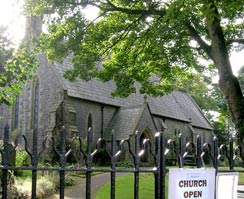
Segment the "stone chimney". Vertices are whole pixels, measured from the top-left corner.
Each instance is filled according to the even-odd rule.
[[[38,38],[40,35],[42,31],[42,16],[27,16],[26,18],[25,31],[24,42],[27,46],[32,47],[31,40],[34,38]]]
[[[32,85],[35,85],[29,81],[24,87],[23,85],[22,100],[21,113],[22,115],[20,119],[22,135],[27,135],[26,133],[30,132],[30,124],[29,124],[31,120],[31,105],[32,107],[31,98],[32,94],[31,93]],[[34,48],[34,44],[32,41],[33,38],[38,38],[40,35],[42,31],[42,17],[40,16],[27,16],[26,18],[25,31],[25,35],[23,39],[23,43],[27,48],[32,49]]]

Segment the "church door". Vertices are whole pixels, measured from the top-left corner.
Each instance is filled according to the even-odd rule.
[[[140,145],[142,150],[144,147],[144,151],[145,150],[143,155],[141,157],[141,162],[144,163],[150,163],[150,153],[149,144],[147,143],[143,145],[144,140],[148,139],[150,141],[149,133],[146,131],[145,131],[141,134],[140,139]]]

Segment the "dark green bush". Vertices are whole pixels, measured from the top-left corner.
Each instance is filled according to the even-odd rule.
[[[15,163],[16,167],[24,167],[29,166],[31,165],[31,161],[29,156],[27,152],[21,148],[17,148],[16,151],[16,161]],[[13,173],[17,176],[22,176],[25,172],[22,170],[17,170]]]
[[[106,150],[107,149],[101,148],[99,149],[98,150],[96,154],[95,154],[93,159],[95,164],[99,166],[109,166],[111,161],[111,159]]]
[[[118,167],[132,168],[134,167],[134,164],[132,162],[126,161],[119,161],[121,162],[117,162],[116,165]]]
[[[26,151],[20,148],[17,148],[16,151],[16,165],[17,167],[30,166],[31,164],[31,162],[30,157]]]

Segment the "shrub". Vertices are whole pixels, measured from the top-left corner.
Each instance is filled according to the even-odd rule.
[[[37,182],[37,192],[38,198],[43,198],[47,196],[49,196],[53,194],[57,191],[59,183],[59,179],[58,175],[46,175],[41,177],[40,177]]]
[[[24,150],[20,148],[17,147],[16,152],[16,159],[15,163],[16,167],[20,167],[29,166],[31,163],[30,157],[29,157],[28,153]],[[22,170],[17,170],[13,173],[17,176],[22,176],[25,172]]]
[[[75,184],[74,180],[71,176],[67,175],[65,177],[65,186],[73,186]]]
[[[53,194],[57,192],[59,185],[59,176],[57,172],[48,172],[44,174],[39,176],[38,175],[37,184],[37,199],[39,199],[44,198]],[[17,180],[15,185],[17,189],[19,197],[15,197],[18,198],[24,198],[26,199],[31,197],[31,178],[27,177],[28,178],[20,178]]]
[[[68,156],[67,161],[69,163],[78,163],[78,165],[82,165],[84,162],[84,158],[82,152],[80,150],[80,143],[82,148],[85,152],[86,148],[86,139],[82,139],[81,142],[77,139],[73,140],[72,142],[68,141],[67,144],[67,148],[66,150],[72,149],[72,153]]]
[[[96,154],[95,154],[93,159],[95,164],[99,166],[106,166],[110,165],[110,161],[111,161],[109,156],[106,150],[107,149],[101,148],[99,149],[98,150]]]
[[[24,150],[20,148],[17,148],[16,151],[16,167],[18,167],[29,166],[31,163],[30,157],[29,157],[28,153]]]
[[[123,161],[119,161],[121,162],[117,162],[116,165],[118,167],[132,168],[134,167],[134,164],[131,162]]]

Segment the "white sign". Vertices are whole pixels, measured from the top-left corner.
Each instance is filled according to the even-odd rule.
[[[225,198],[232,199],[237,199],[237,195],[238,177],[238,173],[236,172],[232,173],[232,172],[230,173],[219,173],[218,172],[216,181],[217,185],[215,186],[217,186],[216,190],[217,194],[217,199],[221,199]]]
[[[183,199],[187,198],[198,199],[214,199],[215,191],[215,169],[204,169],[206,168],[194,169],[177,168],[173,169],[169,169],[169,185],[168,198],[171,199]]]

